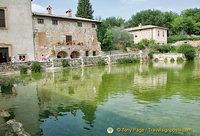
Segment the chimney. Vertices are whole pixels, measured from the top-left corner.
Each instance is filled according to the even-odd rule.
[[[138,25],[140,29],[141,27],[142,29],[142,24],[141,23]]]
[[[52,9],[50,5],[47,7],[47,14],[51,15],[52,13],[51,14],[51,9]]]
[[[70,9],[69,8],[66,12],[67,17],[72,17],[72,10]]]

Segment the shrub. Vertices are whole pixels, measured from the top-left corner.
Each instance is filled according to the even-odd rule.
[[[135,45],[135,47],[141,50],[144,50],[145,48],[145,46],[141,43],[139,43]]]
[[[200,37],[195,37],[189,36],[191,37],[183,36],[171,35],[173,36],[169,36],[167,40],[169,44],[170,43],[174,43],[178,41],[187,40],[200,40]]]
[[[41,67],[40,66],[39,62],[34,62],[31,67],[31,72],[34,73],[40,72]]]
[[[174,57],[173,59],[172,57],[170,60],[171,63],[174,63],[175,61]]]
[[[183,63],[184,61],[182,57],[178,57],[177,59],[177,63]]]
[[[130,58],[126,58],[118,59],[117,62],[121,64],[132,63],[136,63],[140,62],[140,58],[128,57]]]
[[[167,63],[168,61],[167,57],[166,59],[165,57],[164,62]]]
[[[22,66],[19,66],[20,73],[23,74],[27,73],[27,68],[25,66],[21,65]]]
[[[156,59],[153,60],[157,63],[159,61],[157,57]]]
[[[98,62],[99,67],[100,66],[103,66],[107,64],[105,63],[104,59],[100,59]]]
[[[194,60],[196,52],[194,47],[188,44],[184,44],[180,46],[179,46],[177,51],[180,53],[183,53],[187,59],[188,60]]]
[[[63,67],[68,67],[69,65],[68,61],[66,59],[62,59],[61,62]]]
[[[150,59],[153,59],[153,53],[151,51],[148,55]]]

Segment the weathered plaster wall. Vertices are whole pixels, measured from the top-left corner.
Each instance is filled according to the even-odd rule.
[[[142,39],[146,39],[150,40],[154,37],[151,36],[153,36],[152,31],[152,29],[148,29],[144,30],[134,31],[130,32],[133,36],[134,42],[135,44],[139,43]]]
[[[7,22],[7,29],[0,29],[0,45],[4,46],[7,45],[11,46],[11,50],[12,54],[10,54],[10,58],[12,56],[18,57],[20,55],[26,55],[26,59],[29,60],[34,60],[34,56],[33,39],[33,33],[32,20],[31,1],[29,0],[1,0],[0,3],[0,7],[4,7],[8,10],[6,10]]]
[[[153,31],[153,39],[157,42],[155,43],[163,44],[167,44],[167,30],[156,28],[154,28]]]
[[[89,55],[92,56],[92,52],[94,51],[98,51],[97,55],[99,55],[101,50],[100,45],[101,44],[97,41],[97,37],[96,28],[92,28],[92,24],[94,24],[94,22],[77,21],[57,18],[45,17],[33,16],[33,21],[34,29],[38,29],[38,33],[35,36],[35,48],[36,52],[35,55],[37,60],[40,60],[42,54],[46,57],[47,57],[51,54],[53,49],[55,52],[55,57],[54,55],[55,58],[60,51],[65,51],[68,55],[69,56],[73,51],[77,51],[79,52],[81,56],[85,56],[85,51],[89,51]],[[57,43],[60,41],[61,42],[66,41],[66,35],[71,35],[72,37],[72,41],[76,42],[74,43],[82,42],[85,44],[83,45],[75,45],[77,46],[71,45],[73,46],[65,45],[59,45],[58,47]],[[43,41],[46,41],[44,45],[42,46],[39,45],[39,39],[38,37],[41,32],[46,35]],[[44,24],[38,24],[37,21],[38,17],[40,19],[44,19]],[[58,21],[58,25],[54,25],[52,24],[52,20],[56,20]],[[77,27],[77,22],[81,22],[82,23],[82,27]]]
[[[146,39],[150,40],[152,39],[156,41],[156,43],[163,44],[167,44],[167,30],[156,28],[152,29],[148,29],[135,31],[129,32],[133,35],[134,43],[138,44],[136,43],[139,43],[142,39]],[[159,37],[158,34],[158,30],[159,32]]]

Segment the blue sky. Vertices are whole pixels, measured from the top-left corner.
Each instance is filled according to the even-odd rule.
[[[121,17],[127,20],[131,18],[132,15],[142,10],[149,9],[157,9],[163,11],[172,11],[178,13],[185,9],[192,8],[200,8],[200,0],[90,0],[92,4],[94,12],[94,18],[99,17],[101,16],[103,19],[109,17],[113,16],[117,17]],[[75,16],[77,10],[78,0],[33,0],[33,6],[32,4],[33,11],[42,12],[46,12],[46,7],[51,4],[53,14],[64,15],[65,15],[65,11],[70,8],[71,10],[72,8],[73,16]]]

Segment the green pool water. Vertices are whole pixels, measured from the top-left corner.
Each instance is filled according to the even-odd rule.
[[[200,62],[180,64],[167,64],[163,63],[145,64],[138,64],[116,65],[101,67],[89,67],[74,69],[68,69],[61,71],[57,71],[25,75],[0,76],[0,86],[1,90],[0,97],[0,109],[6,110],[11,113],[14,119],[22,123],[27,132],[34,136],[105,136],[117,136],[135,136],[183,136],[200,136]],[[150,132],[149,129],[185,129],[192,130],[192,132]],[[128,132],[124,129],[129,129],[133,130],[135,128],[143,130],[144,128],[144,132]],[[111,135],[106,132],[108,127],[112,127],[114,131]],[[0,119],[0,124],[4,123],[7,119]],[[0,126],[0,136],[4,132]]]

